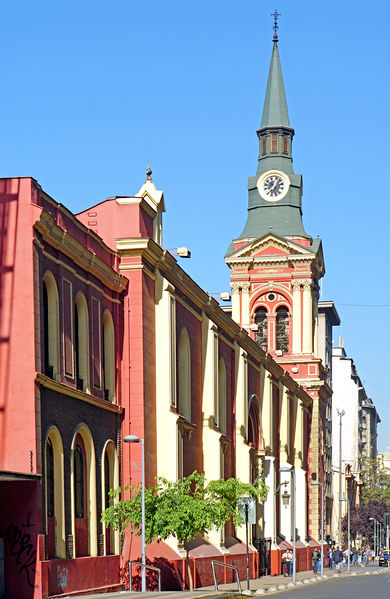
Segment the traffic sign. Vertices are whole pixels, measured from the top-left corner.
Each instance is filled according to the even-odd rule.
[[[246,506],[248,506],[248,524],[256,524],[256,499],[253,497],[243,497],[238,499],[237,504],[239,514],[245,523],[246,521]]]

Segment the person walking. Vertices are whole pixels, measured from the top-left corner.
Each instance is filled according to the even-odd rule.
[[[328,559],[328,565],[329,569],[332,569],[333,567],[333,548],[331,547],[329,547],[327,555]]]
[[[288,549],[287,552],[287,556],[286,560],[287,564],[287,568],[288,576],[292,576],[293,572],[293,553],[291,549]]]
[[[317,574],[318,572],[318,563],[320,559],[320,553],[316,547],[312,552],[311,555],[312,561],[313,573]]]
[[[340,547],[336,547],[338,548],[333,552],[333,559],[337,570],[343,572],[343,555],[342,551]]]
[[[281,557],[282,571],[283,576],[287,576],[288,574],[287,552],[287,549],[282,553]]]

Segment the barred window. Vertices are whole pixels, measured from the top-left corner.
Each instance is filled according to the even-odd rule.
[[[287,307],[282,306],[277,309],[276,322],[276,350],[282,352],[283,354],[288,353],[289,349],[289,312]]]
[[[261,307],[256,310],[255,315],[255,323],[258,327],[255,333],[255,342],[266,352],[268,347],[267,342],[268,335],[267,328],[267,311],[265,307]]]

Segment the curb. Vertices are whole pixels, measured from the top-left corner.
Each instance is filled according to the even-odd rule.
[[[342,574],[336,573],[331,576],[325,575],[321,578],[317,578],[313,577],[296,580],[295,584],[292,582],[285,584],[272,585],[267,588],[262,587],[254,591],[246,591],[242,593],[241,597],[245,597],[275,593],[293,589],[302,585],[305,585],[331,581],[335,579],[347,579],[352,577],[384,574],[388,573],[388,568],[383,570],[379,570],[360,572],[346,572]]]

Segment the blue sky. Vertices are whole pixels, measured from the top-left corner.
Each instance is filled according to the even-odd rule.
[[[146,165],[150,162],[156,187],[164,191],[167,209],[164,224],[164,247],[187,245],[193,257],[182,264],[199,284],[210,293],[229,289],[229,272],[222,259],[230,241],[241,232],[247,216],[247,177],[256,173],[258,145],[255,129],[259,128],[272,44],[272,13],[276,7],[280,13],[279,46],[291,123],[296,131],[293,148],[295,171],[304,175],[303,203],[305,230],[323,239],[327,275],[323,281],[323,299],[334,300],[342,320],[333,337],[343,336],[346,351],[354,359],[360,375],[383,420],[379,430],[379,449],[390,445],[390,411],[387,356],[389,292],[388,256],[389,220],[389,33],[390,5],[384,1],[329,1],[325,3],[279,0],[276,4],[259,0],[200,0],[196,2],[101,0],[66,1],[10,0],[1,3],[0,61],[2,73],[0,167],[0,176],[34,176],[49,194],[76,212],[110,196],[136,193],[144,181]]]

